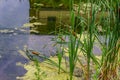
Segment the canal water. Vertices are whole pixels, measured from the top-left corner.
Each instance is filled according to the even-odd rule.
[[[30,34],[29,32],[29,28],[21,28],[22,25],[28,22],[29,22],[29,0],[0,0],[0,80],[16,80],[17,75],[18,76],[21,76],[25,74],[26,70],[23,70],[25,69],[19,66],[16,66],[16,63],[19,62],[25,63],[29,61],[28,60],[24,58],[24,57],[20,55],[18,51],[21,50],[23,50],[24,46],[26,46],[30,49],[33,49],[39,51],[47,56],[49,56],[55,53],[55,47],[53,47],[54,41],[51,40],[55,37],[51,35],[38,35]],[[95,48],[94,51],[100,53],[100,52],[97,47],[93,47]]]

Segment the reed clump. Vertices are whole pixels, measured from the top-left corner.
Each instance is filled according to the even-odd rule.
[[[69,0],[70,18],[70,25],[66,25],[66,30],[62,29],[60,29],[58,35],[55,40],[57,44],[56,45],[57,47],[56,56],[48,58],[44,56],[39,56],[46,59],[45,60],[44,62],[40,63],[40,67],[42,63],[43,65],[44,63],[45,73],[49,73],[45,70],[51,70],[52,73],[53,71],[54,80],[59,80],[58,78],[59,74],[61,78],[62,74],[65,74],[64,79],[63,78],[60,80],[106,80],[119,80],[120,78],[119,76],[120,72],[119,67],[120,69],[120,61],[119,57],[120,53],[120,36],[119,38],[120,31],[120,27],[119,15],[117,11],[116,10],[116,5],[118,9],[118,6],[119,0],[115,0],[115,3],[113,0],[107,1],[109,0],[79,0],[79,4],[74,4],[74,0]],[[101,51],[100,56],[97,56],[94,52],[94,46],[98,46]],[[49,80],[48,78],[44,78],[44,80]],[[47,76],[51,75],[52,76],[51,74],[47,74]],[[76,17],[77,19],[77,24],[76,21]],[[57,75],[56,79],[55,75]],[[78,29],[77,31],[75,30]],[[58,42],[59,39],[59,44]]]

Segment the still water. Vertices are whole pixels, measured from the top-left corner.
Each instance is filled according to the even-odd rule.
[[[0,0],[0,32],[1,30],[0,35],[0,80],[16,80],[16,76],[20,76],[24,74],[26,72],[22,67],[18,67],[16,66],[16,62],[24,62],[24,64],[27,60],[20,55],[19,54],[17,51],[17,47],[21,48],[22,50],[23,45],[27,45],[28,35],[22,34],[21,35],[16,32],[12,31],[15,27],[20,27],[25,23],[29,21],[28,19],[29,17],[29,4],[28,0],[21,1],[21,2],[18,0]],[[9,32],[11,31],[11,33],[7,33]]]
[[[18,76],[22,76],[27,71],[22,68],[23,67],[16,66],[16,62],[20,62],[25,63],[29,61],[26,59],[18,53],[18,50],[22,50],[23,48],[23,46],[28,46],[28,48],[37,50],[43,53],[48,54],[54,53],[54,48],[50,47],[52,46],[50,45],[54,43],[51,40],[52,37],[53,39],[53,36],[46,36],[40,35],[42,36],[34,35],[29,34],[29,29],[27,29],[27,33],[20,29],[19,28],[25,23],[29,22],[29,0],[0,0],[0,80],[16,80],[17,75]],[[46,47],[43,46],[47,45],[46,46]]]

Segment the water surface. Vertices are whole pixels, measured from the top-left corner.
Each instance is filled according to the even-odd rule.
[[[28,32],[27,34],[20,32],[22,33],[18,33],[17,30],[15,32],[15,28],[16,29],[20,28],[23,24],[29,21],[29,4],[28,0],[21,0],[21,2],[18,0],[0,0],[0,80],[16,80],[16,76],[20,76],[24,74],[26,71],[21,67],[16,66],[16,62],[22,62],[24,63],[28,61],[20,55],[19,56],[18,49],[22,49],[24,45],[27,45],[28,39]]]

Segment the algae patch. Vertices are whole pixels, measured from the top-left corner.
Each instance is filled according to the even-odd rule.
[[[39,63],[40,73],[39,75],[41,79],[39,80],[68,80],[69,78],[69,74],[66,72],[62,72],[62,70],[60,74],[58,74],[58,68],[54,66],[47,63],[46,62],[48,61],[44,61],[44,62]],[[25,64],[17,63],[16,65],[24,67],[27,71],[24,76],[20,76],[22,77],[19,76],[15,78],[18,80],[36,80],[36,78],[35,74],[37,71],[35,64],[33,61],[28,62],[30,63]],[[58,61],[56,56],[52,57],[49,58],[57,62]],[[67,69],[64,63],[64,59],[62,62],[62,66],[66,71]],[[74,80],[79,80],[81,79],[74,76]]]

